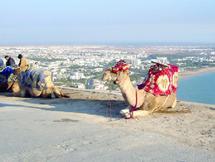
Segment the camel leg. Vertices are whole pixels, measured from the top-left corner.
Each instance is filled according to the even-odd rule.
[[[176,98],[176,94],[172,94],[168,96],[166,96],[166,100],[165,98],[166,102],[163,106],[163,107],[168,109],[169,108],[175,108],[177,102],[175,101],[177,101]]]
[[[175,108],[175,107],[177,103],[176,97],[171,107],[174,108]]]
[[[33,89],[29,89],[29,94],[30,92],[31,97],[39,97],[41,95],[42,91],[35,89],[37,88],[31,88]]]
[[[11,88],[13,95],[17,97],[25,97],[26,95],[26,89],[22,87],[21,88],[19,84],[16,80],[16,83],[15,81]]]
[[[46,89],[43,89],[40,96],[44,98],[59,98],[60,96],[60,92],[56,90],[55,89],[54,87],[50,87]]]
[[[56,87],[54,87],[53,90],[53,92],[56,98],[58,98],[62,97],[62,93],[60,89]]]
[[[14,83],[11,88],[13,95],[18,97],[21,96],[21,89],[18,83],[19,82],[14,82]]]
[[[150,111],[142,110],[136,110],[138,111],[133,111],[133,115],[134,119],[136,117],[141,117],[148,116],[151,112]]]
[[[133,111],[133,116],[134,118],[138,117],[142,117],[147,116],[151,113],[150,111],[142,110],[135,110],[137,111]],[[122,109],[120,112],[121,115],[126,118],[130,118],[131,116],[129,109],[129,107],[125,108],[127,109]]]
[[[58,88],[54,87],[50,87],[47,89],[42,91],[41,97],[46,98],[58,98],[62,97],[62,93],[61,92]]]
[[[55,98],[55,95],[53,94],[53,90],[49,88],[50,89],[42,90],[41,97],[44,98]]]
[[[57,87],[54,87],[53,91],[54,95],[58,98],[63,97],[69,98],[70,96],[63,93],[61,89]]]

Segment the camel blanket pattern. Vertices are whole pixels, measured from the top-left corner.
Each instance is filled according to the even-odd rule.
[[[157,63],[153,65],[152,65],[149,70],[148,72],[148,76],[147,76],[145,81],[140,85],[138,85],[138,89],[143,89],[147,92],[151,93],[156,96],[166,96],[176,92],[177,88],[178,76],[178,67],[175,65],[169,64],[164,66],[164,65]]]
[[[3,84],[8,82],[11,75],[12,74],[14,73],[13,67],[12,69],[10,66],[8,66],[0,70],[0,84]]]
[[[178,77],[178,73],[179,69],[178,66],[170,64],[165,65],[160,63],[154,63],[150,68],[148,72],[148,75],[145,80],[142,84],[138,85],[138,89],[144,89],[145,91],[150,93],[156,96],[165,96],[173,94],[171,93],[176,93],[177,87]],[[111,71],[114,73],[116,73],[120,71],[124,71],[129,70],[129,66],[128,65],[124,60],[120,60],[113,66]]]
[[[19,76],[19,80],[21,85],[21,87],[30,88],[35,88],[39,90],[40,90],[44,89],[46,85],[45,82],[46,77],[49,77],[50,75],[50,73],[46,71],[39,69],[31,69],[24,72],[21,72]]]

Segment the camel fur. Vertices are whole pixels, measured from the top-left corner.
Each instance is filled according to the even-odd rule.
[[[16,68],[15,71],[15,75],[17,75],[17,77],[16,81],[14,81],[12,88],[11,88],[14,95],[15,96],[19,96],[23,97],[27,96],[34,97],[51,98],[68,97],[68,96],[63,93],[58,87],[54,86],[51,75],[51,72],[44,70],[34,69],[34,73],[31,75],[27,75],[26,77],[22,77],[28,72],[30,71],[27,70],[23,72],[20,68]],[[40,76],[41,74],[44,78],[42,82],[40,82]],[[27,87],[25,84],[22,83],[28,83]]]
[[[152,94],[143,90],[144,89],[138,89],[134,87],[130,79],[128,70],[124,71],[120,71],[116,73],[113,73],[110,69],[106,69],[103,75],[103,80],[106,81],[114,81],[114,83],[118,85],[121,91],[123,97],[126,102],[131,106],[128,107],[136,105],[137,109],[139,110],[133,112],[133,117],[143,116],[159,111],[166,111],[170,108],[174,108],[176,105],[176,94],[174,93],[170,94],[172,95],[164,96],[155,96]],[[121,114],[125,117],[129,117],[130,113],[129,112],[129,108],[128,108],[121,110]],[[136,95],[137,97],[137,104],[136,101]]]

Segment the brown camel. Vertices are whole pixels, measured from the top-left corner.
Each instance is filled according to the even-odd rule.
[[[58,87],[54,86],[51,75],[51,72],[45,70],[41,70],[35,69],[31,71],[27,70],[24,72],[21,71],[20,68],[16,68],[18,69],[15,69],[15,75],[17,75],[17,79],[14,82],[12,88],[11,88],[14,95],[17,96],[26,97],[24,96],[37,97],[50,98],[69,97],[63,93]],[[42,75],[43,79],[41,82],[40,79]],[[29,72],[29,76],[25,74]]]
[[[115,73],[111,71],[113,70],[109,69],[105,71],[103,75],[103,80],[106,81],[114,81],[114,83],[118,85],[121,91],[123,97],[128,103],[130,108],[130,106],[132,106],[138,108],[136,111],[133,111],[133,117],[142,116],[143,116],[159,111],[165,111],[170,108],[174,108],[176,105],[176,94],[174,93],[170,94],[172,95],[164,96],[155,96],[151,93],[147,92],[143,89],[138,89],[132,85],[132,83],[129,76],[129,71],[127,70],[123,71],[119,71]],[[121,112],[120,112],[124,117],[129,118],[131,114],[129,111],[129,108],[128,108],[121,110]]]

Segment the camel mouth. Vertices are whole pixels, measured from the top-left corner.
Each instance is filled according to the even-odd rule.
[[[115,78],[114,78],[113,82],[115,85],[119,84],[120,81],[119,81],[117,77]]]
[[[109,70],[105,70],[103,75],[102,78],[103,81],[111,81],[116,79],[115,73],[112,73],[112,71],[108,69]]]

